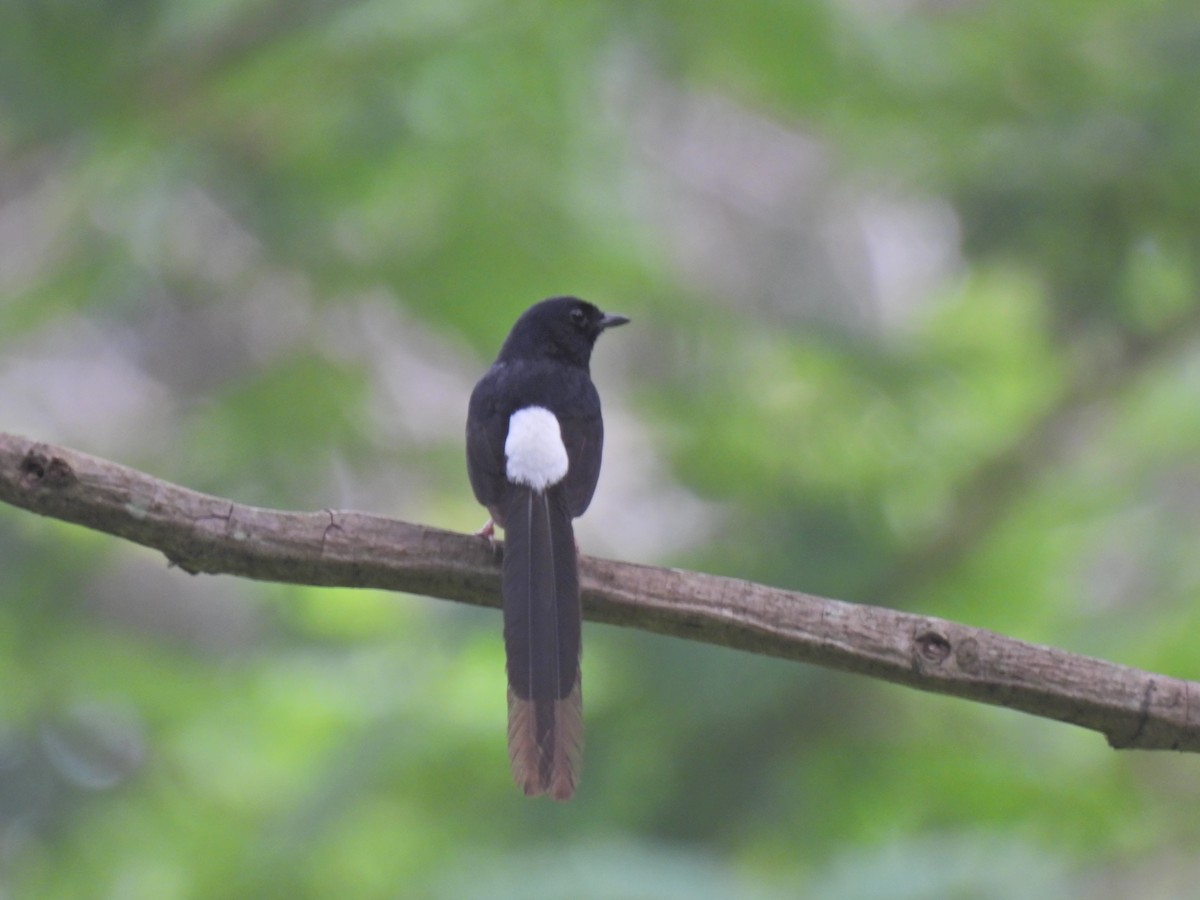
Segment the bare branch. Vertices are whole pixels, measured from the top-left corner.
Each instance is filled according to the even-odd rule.
[[[792,592],[734,579],[585,557],[581,564],[584,610],[587,618],[824,666],[1022,711],[1100,731],[1114,748],[1200,750],[1200,685],[1021,641],[945,620]],[[0,501],[110,534],[162,551],[172,563],[191,573],[222,573],[269,581],[404,591],[484,606],[499,606],[499,565],[490,544],[478,538],[345,510],[299,513],[262,509],[199,493],[73,450],[0,433]]]

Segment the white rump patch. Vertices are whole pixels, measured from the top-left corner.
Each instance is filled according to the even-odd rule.
[[[557,417],[544,407],[531,406],[516,411],[510,418],[508,433],[505,445],[506,473],[509,480],[541,491],[563,479],[568,471],[568,458]]]

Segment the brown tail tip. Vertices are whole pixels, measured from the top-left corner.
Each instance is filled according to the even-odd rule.
[[[565,801],[572,797],[578,784],[582,760],[582,724],[580,687],[577,681],[574,689],[566,698],[542,703],[518,698],[510,688],[508,695],[509,722],[508,731],[508,745],[512,774],[518,786],[529,796],[548,795],[554,800]]]

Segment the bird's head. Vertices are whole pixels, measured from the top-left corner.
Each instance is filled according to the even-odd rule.
[[[500,352],[499,360],[548,358],[586,367],[597,338],[605,329],[630,322],[626,316],[605,313],[589,302],[573,297],[555,297],[537,303],[524,312],[514,325]]]

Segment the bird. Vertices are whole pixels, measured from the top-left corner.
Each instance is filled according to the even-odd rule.
[[[590,359],[597,339],[605,330],[630,322],[626,316],[605,313],[587,300],[562,295],[536,303],[519,316],[502,345],[495,362],[477,383],[470,397],[466,427],[467,472],[475,496],[491,517],[478,534],[492,540],[495,526],[505,529],[501,583],[508,690],[508,750],[513,778],[526,795],[568,800],[578,785],[582,760],[581,629],[578,556],[572,521],[589,507],[600,473],[604,432],[600,399],[590,374]]]

